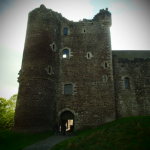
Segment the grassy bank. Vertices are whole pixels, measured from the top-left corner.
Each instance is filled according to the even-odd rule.
[[[97,128],[78,132],[76,137],[74,137],[55,146],[54,146],[52,150],[150,150],[150,117],[146,116],[144,117],[135,117],[123,118],[113,122],[105,124]]]
[[[0,130],[0,150],[22,150],[22,148],[26,147],[26,146],[34,143],[45,138],[49,137],[52,134],[49,132],[44,133],[32,134],[28,134],[16,133],[9,130]]]

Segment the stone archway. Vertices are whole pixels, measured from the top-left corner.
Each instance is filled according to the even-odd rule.
[[[65,111],[64,111],[60,114],[60,118],[58,119],[60,119],[60,123],[59,128],[60,132],[65,135],[67,133],[72,133],[74,129],[74,121],[75,117],[73,113],[71,111],[67,110]]]

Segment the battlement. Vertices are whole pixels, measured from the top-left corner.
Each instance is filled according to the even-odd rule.
[[[56,12],[51,9],[46,8],[45,5],[41,4],[43,5],[40,5],[40,7],[33,10],[29,13],[29,17],[32,19],[33,18],[38,17],[38,20],[40,20],[40,18],[43,19],[49,19],[53,17],[55,19],[59,21],[63,21],[66,22],[66,21],[74,23],[76,22],[72,21],[71,21],[64,17],[63,17],[61,13]],[[96,14],[93,18],[94,19],[89,20],[91,19],[84,19],[81,21],[78,22],[94,22],[92,21],[98,22],[103,25],[110,27],[112,24],[111,18],[111,14],[109,10],[108,9],[108,8],[104,9],[100,9],[99,13]],[[77,21],[76,23],[78,23]]]
[[[108,10],[108,8],[104,9],[101,9],[98,14],[95,15],[93,19],[94,21],[98,21],[102,23],[104,25],[106,25],[110,27],[112,25],[111,14]]]

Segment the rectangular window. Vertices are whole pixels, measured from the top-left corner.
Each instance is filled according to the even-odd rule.
[[[125,89],[130,89],[130,80],[127,76],[124,80]]]
[[[68,28],[66,26],[63,30],[63,34],[66,35],[68,35]]]
[[[73,85],[71,84],[65,84],[64,87],[64,94],[67,95],[72,95],[73,93]]]

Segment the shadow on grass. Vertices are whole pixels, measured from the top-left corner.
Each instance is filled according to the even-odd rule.
[[[81,131],[76,132],[76,136],[70,139],[60,143],[53,147],[52,150],[150,150],[150,116],[138,116],[136,117],[130,117],[119,119],[115,121],[108,123],[105,124],[93,129],[88,129]]]
[[[39,141],[48,137],[52,135],[52,133],[50,130],[49,132],[29,134],[30,133],[17,133],[10,130],[4,130],[0,129],[0,150],[21,150],[25,147]]]

